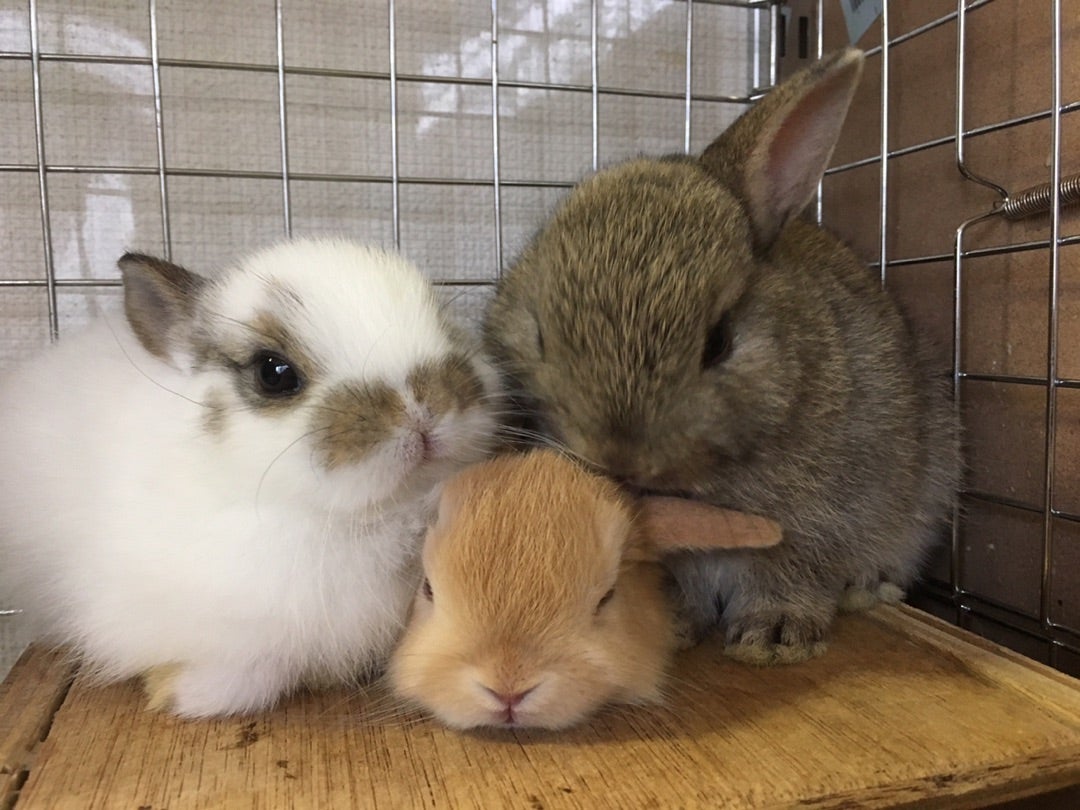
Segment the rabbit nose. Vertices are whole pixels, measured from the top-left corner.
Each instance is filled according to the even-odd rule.
[[[498,691],[489,687],[482,685],[484,690],[495,698],[508,709],[512,709],[516,707],[530,694],[536,690],[538,684],[522,691],[514,692],[510,692]]]

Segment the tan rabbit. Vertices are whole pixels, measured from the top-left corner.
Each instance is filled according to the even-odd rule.
[[[667,602],[659,555],[673,549],[772,545],[781,539],[780,527],[770,521],[680,499],[649,498],[633,503],[611,483],[550,450],[505,456],[468,468],[448,481],[442,493],[436,525],[428,533],[423,552],[425,579],[403,638],[392,659],[389,676],[397,694],[428,709],[451,727],[495,726],[560,728],[572,725],[606,702],[650,702],[659,698],[664,672],[676,645],[672,611]]]
[[[525,426],[639,491],[682,496],[774,518],[784,527],[785,543],[759,553],[679,555],[668,560],[683,595],[682,611],[699,636],[724,619],[729,654],[753,662],[795,661],[819,653],[838,605],[862,606],[901,597],[952,507],[960,466],[956,424],[944,384],[926,364],[898,310],[872,273],[835,237],[797,217],[811,198],[830,157],[862,68],[863,55],[851,48],[835,54],[784,81],[715,140],[700,158],[635,159],[600,172],[574,188],[499,283],[485,322],[486,344],[502,369]]]

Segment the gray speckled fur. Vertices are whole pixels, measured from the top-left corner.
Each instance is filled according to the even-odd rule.
[[[692,635],[701,636],[723,616],[730,654],[757,664],[798,660],[820,652],[836,608],[896,599],[908,585],[953,503],[960,467],[956,425],[943,381],[931,374],[901,316],[874,276],[833,236],[795,217],[810,192],[777,190],[763,174],[761,142],[798,145],[804,131],[826,144],[801,184],[811,190],[827,161],[862,63],[857,52],[845,51],[783,83],[715,142],[701,158],[634,159],[589,177],[572,191],[501,281],[485,322],[485,339],[531,425],[609,474],[643,489],[682,494],[772,517],[783,525],[786,539],[773,549],[686,555],[670,561]],[[726,311],[731,319],[731,355],[713,369],[701,369],[706,334]]]

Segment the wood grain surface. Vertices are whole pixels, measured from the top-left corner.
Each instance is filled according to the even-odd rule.
[[[664,707],[609,709],[578,729],[560,733],[518,732],[454,733],[412,713],[398,711],[384,697],[331,693],[296,696],[274,712],[234,720],[187,722],[144,710],[136,684],[96,687],[77,679],[54,717],[15,805],[16,810],[112,808],[175,810],[202,808],[540,808],[974,807],[1080,783],[1080,683],[908,608],[880,608],[871,614],[838,619],[829,651],[821,659],[784,668],[754,669],[724,658],[718,644],[708,643],[680,656]],[[21,711],[49,715],[48,684],[62,682],[62,660],[36,653],[16,666],[0,698],[4,712],[0,750],[8,753],[35,723],[20,720]]]
[[[38,747],[48,734],[52,719],[63,700],[72,681],[74,666],[62,653],[30,647],[17,663],[17,672],[0,684],[0,810],[6,810],[14,804],[21,786],[36,758]]]

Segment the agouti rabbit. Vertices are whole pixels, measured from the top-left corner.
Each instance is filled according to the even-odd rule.
[[[796,661],[819,653],[838,605],[861,606],[900,599],[953,502],[959,471],[957,429],[943,380],[935,379],[892,300],[843,243],[798,216],[811,198],[830,157],[862,68],[862,53],[848,48],[789,78],[743,115],[697,158],[633,159],[585,179],[571,192],[501,280],[486,318],[485,338],[529,427],[635,489],[688,497],[774,518],[784,527],[785,540],[774,548],[718,555],[688,554],[671,560],[693,636],[700,636],[723,618],[730,655],[753,662]]]

